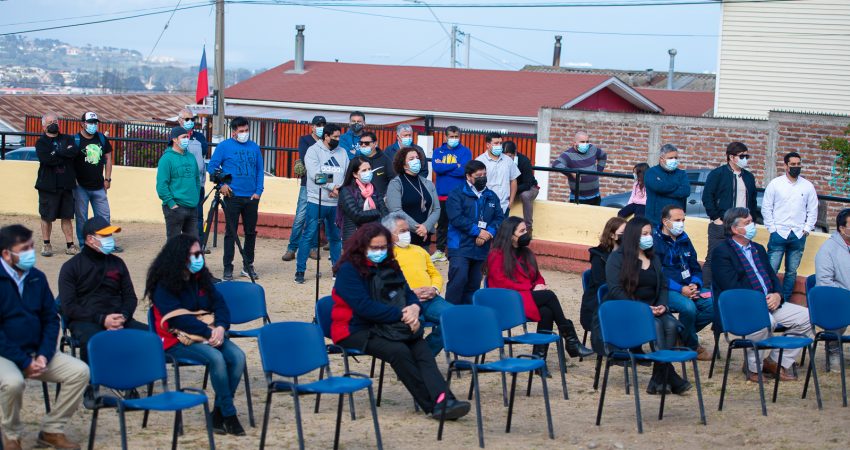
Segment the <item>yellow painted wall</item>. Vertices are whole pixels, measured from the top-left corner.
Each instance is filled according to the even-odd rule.
[[[578,205],[548,201],[535,201],[534,237],[539,240],[595,246],[605,222],[617,213],[615,209],[585,205]],[[155,192],[155,169],[115,166],[112,187],[108,192],[113,223],[142,222],[163,223],[161,204]],[[37,191],[33,188],[38,166],[36,162],[16,161],[1,161],[0,166],[0,179],[13,190],[12,195],[4,195],[0,201],[0,214],[38,215]],[[260,203],[260,213],[294,214],[300,185],[297,179],[266,177],[264,194]],[[804,276],[814,273],[814,256],[822,243],[828,238],[827,234],[816,232],[809,236],[803,260],[797,273]],[[687,218],[686,229],[702,259],[705,255],[707,243],[707,219]],[[766,229],[760,226],[756,241],[766,246],[769,234]],[[510,210],[517,212],[522,210],[521,203],[515,203]]]

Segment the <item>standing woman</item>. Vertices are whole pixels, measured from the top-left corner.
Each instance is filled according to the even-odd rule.
[[[523,219],[516,217],[508,217],[502,223],[493,241],[484,271],[487,276],[488,286],[494,288],[503,288],[518,291],[522,298],[527,319],[537,321],[537,330],[551,331],[554,323],[558,325],[560,336],[564,339],[567,352],[572,358],[590,356],[593,351],[581,345],[572,321],[566,318],[556,294],[547,286],[539,270],[534,254],[528,247],[531,241],[531,236]],[[545,356],[545,350],[549,346],[535,346],[534,353]]]
[[[660,260],[652,250],[653,243],[652,226],[648,219],[641,217],[630,219],[625,228],[620,247],[609,256],[606,268],[606,277],[609,290],[609,294],[606,300],[635,300],[649,305],[655,318],[657,341],[656,345],[659,350],[670,349],[676,345],[680,323],[672,315],[668,307],[668,291]],[[683,394],[693,386],[677,374],[672,364],[654,363],[652,377],[646,390],[648,394],[655,395],[669,388],[676,394]],[[668,373],[667,380],[663,379],[665,365]]]
[[[245,367],[245,353],[225,336],[230,324],[230,313],[224,299],[212,284],[212,277],[204,262],[203,252],[196,237],[181,233],[168,240],[149,268],[144,295],[151,299],[156,332],[162,340],[165,352],[176,357],[191,359],[205,363],[209,370],[210,381],[215,392],[214,407],[212,417],[213,428],[216,433],[243,436],[245,432],[238,419],[233,397]],[[213,317],[197,315],[199,311],[209,312]]]
[[[400,149],[395,155],[393,161],[393,167],[398,176],[390,181],[387,189],[386,202],[389,212],[402,212],[406,218],[411,231],[411,243],[427,249],[431,234],[440,216],[440,206],[435,187],[431,180],[418,175],[426,161],[424,154],[415,148],[408,147]]]
[[[339,192],[339,200],[335,223],[341,229],[343,242],[349,238],[361,225],[371,222],[379,222],[388,212],[381,194],[375,192],[375,188],[372,183],[373,173],[370,162],[363,157],[357,156],[350,160],[343,184]]]
[[[598,322],[598,308],[599,304],[598,291],[601,286],[606,283],[606,263],[611,253],[619,248],[621,240],[627,221],[620,217],[612,217],[605,224],[598,246],[589,249],[589,259],[591,267],[590,279],[583,293],[580,310],[580,322],[583,329],[591,331],[591,341],[593,350],[600,354],[604,353]]]

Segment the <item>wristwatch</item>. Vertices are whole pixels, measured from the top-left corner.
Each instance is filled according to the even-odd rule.
[[[107,182],[111,182],[112,181],[111,178],[105,178],[106,183]]]

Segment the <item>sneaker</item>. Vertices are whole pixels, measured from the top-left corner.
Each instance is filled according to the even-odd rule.
[[[117,246],[117,244],[114,248],[113,253],[123,253],[124,251],[123,247]]]
[[[54,253],[53,252],[52,245],[50,244],[42,244],[41,256],[46,257],[52,257]]]
[[[76,255],[80,251],[78,245],[74,244],[70,247],[66,248],[65,253],[67,255],[72,255],[70,256]]]
[[[283,254],[283,255],[281,259],[286,262],[294,260],[296,256],[294,251],[288,250]]]
[[[227,434],[238,436],[245,436],[246,434],[244,429],[239,421],[237,415],[223,417],[223,423],[224,429]]]
[[[223,275],[222,279],[225,281],[232,281],[233,279],[233,269],[234,268],[230,267],[224,269]]]
[[[253,277],[254,280],[259,280],[259,277],[252,266],[247,266],[249,267],[244,267],[241,271],[241,276],[244,277],[249,278]]]
[[[296,272],[294,281],[299,284],[304,284],[305,282],[305,276],[304,272]]]
[[[431,256],[432,263],[433,262],[443,262],[447,261],[447,258],[444,252],[437,250]]]

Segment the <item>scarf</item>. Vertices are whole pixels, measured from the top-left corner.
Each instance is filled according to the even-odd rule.
[[[740,262],[743,267],[753,290],[763,291],[763,287],[756,274],[756,270],[761,274],[767,292],[773,292],[773,288],[771,280],[763,266],[760,258],[756,249],[751,246],[750,250],[752,254],[752,258],[756,267],[755,271],[749,261],[744,254],[743,248],[731,239],[727,239],[727,243],[737,255]]]
[[[363,210],[366,211],[377,209],[372,195],[374,194],[374,185],[370,183],[368,184],[364,184],[359,180],[355,179],[356,183],[359,188],[361,196],[366,200],[364,203]]]

